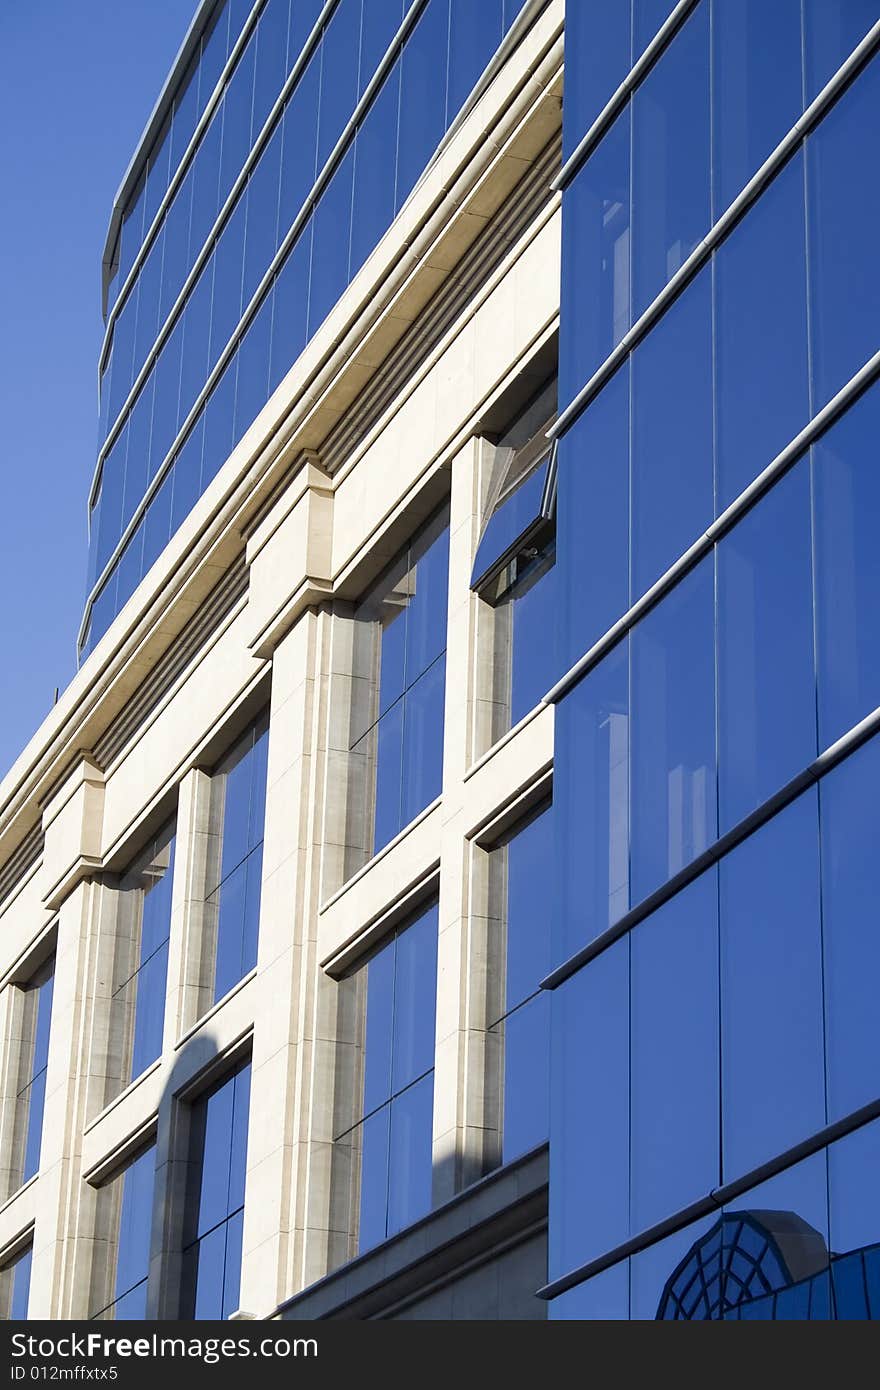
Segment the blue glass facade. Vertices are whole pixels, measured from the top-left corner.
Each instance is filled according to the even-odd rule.
[[[872,618],[878,593],[873,443],[880,391],[871,361],[880,347],[880,275],[868,249],[880,231],[876,186],[859,174],[859,151],[880,129],[880,61],[874,40],[837,80],[834,75],[880,17],[876,3],[759,3],[701,0],[668,26],[650,61],[628,76],[672,6],[568,6],[564,150],[577,155],[564,171],[560,395],[557,579],[564,664],[576,669],[556,703],[554,798],[556,869],[548,979],[552,1001],[549,1278],[551,1316],[565,1318],[876,1318],[878,1224],[870,1166],[880,1110],[880,1051],[867,997],[875,966],[871,838],[880,738],[850,732],[880,705],[880,672]],[[776,149],[748,196],[729,209]]]
[[[334,0],[265,0],[254,5],[219,0],[125,207],[111,259],[106,340],[102,354],[99,455],[90,505],[89,592],[80,651],[87,653],[104,632],[392,222],[523,5],[518,0]]]
[[[31,1039],[31,1044],[25,1060],[26,1064],[16,1100],[16,1128],[22,1138],[21,1179],[24,1183],[38,1172],[40,1164],[54,981],[54,957],[35,974],[25,990],[25,1025]]]
[[[363,1072],[360,1116],[356,1125],[336,1140],[360,1155],[360,1184],[358,1248],[364,1252],[429,1212],[432,1198],[432,1136],[438,920],[436,903],[400,930],[372,957],[364,969],[365,1017],[363,1032]]]
[[[219,1000],[256,965],[262,880],[262,853],[265,817],[268,745],[268,718],[265,714],[245,732],[216,770],[214,776],[214,793],[222,802],[222,825],[219,850],[209,874],[206,895],[208,910],[216,924],[214,999]]]
[[[120,883],[123,923],[128,927],[122,959],[121,981],[115,986],[111,1008],[124,1018],[126,1062],[122,1081],[133,1081],[161,1054],[163,1037],[176,836],[176,827],[173,822],[162,830]]]
[[[251,1070],[247,1063],[228,1076],[192,1106],[190,1120],[190,1168],[183,1252],[183,1296],[181,1315],[184,1319],[215,1320],[227,1317],[238,1308],[241,1267]]]
[[[155,1179],[156,1146],[152,1145],[140,1153],[102,1192],[100,1198],[112,1208],[110,1218],[115,1234],[115,1271],[111,1288],[112,1300],[105,1306],[96,1310],[92,1316],[101,1320],[144,1320],[147,1315],[147,1283],[150,1259],[151,1228]]]
[[[0,1316],[5,1320],[19,1321],[27,1318],[28,1308],[33,1247],[29,1245],[0,1269]]]

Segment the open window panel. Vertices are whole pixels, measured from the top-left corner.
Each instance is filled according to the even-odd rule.
[[[480,534],[470,584],[481,600],[477,622],[478,646],[474,756],[480,756],[536,707],[557,676],[557,608],[555,592],[556,450],[546,435],[556,416],[557,384],[555,369],[524,401],[520,400],[494,442]]]

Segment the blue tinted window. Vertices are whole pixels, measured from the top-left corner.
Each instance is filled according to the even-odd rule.
[[[504,990],[499,1023],[493,1031],[498,1035],[503,1049],[502,1161],[507,1162],[543,1142],[548,1138],[550,996],[540,991],[540,983],[550,966],[549,933],[544,875],[553,851],[553,819],[548,809],[515,834],[508,844],[495,851],[501,880],[498,886],[502,900],[490,912],[505,922]]]
[[[14,1260],[4,1266],[0,1272],[0,1314],[5,1320],[20,1321],[27,1319],[29,1298],[33,1248],[30,1244],[26,1249],[16,1256]]]
[[[161,231],[153,244],[140,270],[137,288],[137,310],[132,378],[138,373],[155,341],[159,320],[160,290],[162,275],[164,244],[164,236]]]
[[[308,319],[308,337],[313,336],[348,284],[349,245],[352,216],[352,196],[354,149],[350,146],[316,205],[313,221],[313,238]]]
[[[223,113],[222,149],[220,166],[219,205],[223,204],[240,172],[251,146],[250,138],[255,64],[256,40],[253,31],[246,47],[227,86],[222,103]]]
[[[115,1272],[111,1303],[100,1312],[102,1318],[141,1320],[146,1317],[146,1290],[149,1267],[155,1167],[155,1147],[151,1146],[134,1159],[102,1194],[102,1198],[118,1211]]]
[[[282,129],[279,124],[250,175],[246,196],[247,222],[244,261],[242,301],[244,306],[248,305],[274,254],[278,244],[277,229],[282,142]]]
[[[633,60],[637,59],[653,39],[674,8],[674,0],[633,0]]]
[[[695,1222],[663,1240],[632,1256],[630,1260],[630,1320],[652,1320],[658,1318],[671,1275],[679,1266],[694,1242],[706,1237],[713,1224],[712,1217]],[[686,1306],[691,1306],[691,1299],[695,1304],[702,1295],[702,1286],[697,1276],[696,1289],[683,1291]]]
[[[560,664],[564,668],[574,663],[629,607],[629,364],[625,364],[560,440],[558,454],[557,542],[560,565]]]
[[[396,174],[396,144],[400,87],[400,61],[393,66],[360,126],[355,139],[353,208],[350,262],[351,274],[355,274],[389,226],[393,217]]]
[[[140,1075],[162,1052],[176,831],[173,822],[164,828],[122,879],[120,885],[120,905],[130,951],[125,956],[120,978],[113,995],[113,1004],[123,1018],[130,1018],[127,1054],[123,1080],[128,1081]]]
[[[352,752],[369,758],[372,751],[376,765],[376,793],[373,849],[375,853],[440,794],[442,778],[446,627],[448,580],[448,512],[440,513],[405,549],[357,610],[369,669],[363,673],[373,679],[373,662],[365,648],[377,642],[379,677],[370,706],[372,714],[363,715],[352,725]],[[371,730],[368,722],[379,714]]]
[[[101,574],[118,542],[122,528],[122,511],[125,480],[125,466],[128,443],[128,423],[125,424],[103,462],[100,489],[100,516],[96,549],[96,575]]]
[[[318,127],[317,166],[322,168],[337,142],[353,108],[358,84],[358,73],[362,0],[340,0],[325,27],[321,45],[321,74]]]
[[[150,476],[154,476],[167,454],[176,436],[179,424],[179,396],[183,338],[183,319],[179,318],[162,350],[155,368],[155,387],[150,454]]]
[[[870,923],[880,884],[880,867],[876,853],[875,807],[880,767],[880,740],[874,739],[825,777],[820,784],[822,836],[822,882],[828,1121],[835,1121],[877,1098],[880,1052],[880,1026],[877,1019],[875,982],[880,961],[880,936]]]
[[[629,958],[630,942],[623,938],[553,992],[550,1149],[549,1276],[553,1280],[617,1245],[629,1236]]]
[[[616,2],[599,5],[573,4],[568,6],[565,18],[565,49],[567,70],[577,78],[565,85],[563,107],[563,158],[572,153],[629,71],[631,43],[631,5]]]
[[[270,363],[270,391],[274,390],[296,360],[305,345],[309,290],[309,277],[312,241],[312,220],[306,224],[285,260],[276,277],[273,295],[274,306]]]
[[[633,1232],[643,1230],[671,1215],[717,1186],[720,1178],[719,1125],[718,909],[717,876],[714,870],[701,876],[633,931],[631,946],[631,1219]]]
[[[234,442],[238,442],[264,405],[268,397],[268,391],[273,301],[271,295],[267,295],[244,335],[238,350],[238,367],[235,414]]]
[[[199,73],[198,64],[199,54],[198,49],[189,64],[187,71],[175,100],[171,136],[170,167],[172,171],[176,170],[193,134],[200,110],[199,101]]]
[[[222,846],[209,888],[209,906],[216,912],[217,936],[214,998],[219,999],[256,964],[261,879],[268,741],[268,723],[265,715],[245,733],[215,773],[218,794],[222,796]]]
[[[189,513],[200,495],[201,468],[204,437],[204,415],[201,414],[175,457],[173,469],[172,506],[171,529],[173,533]]]
[[[880,1244],[880,1199],[876,1177],[880,1164],[880,1123],[875,1120],[830,1146],[828,1153],[830,1248],[839,1255]],[[876,1320],[880,1311],[876,1298],[880,1289],[876,1283],[877,1249],[865,1253],[865,1276],[869,1287],[872,1319]],[[836,1311],[838,1318],[854,1316],[850,1304],[859,1293],[852,1288],[851,1269],[841,1272],[841,1278],[846,1280],[846,1297],[839,1302]],[[866,1317],[866,1311],[854,1315]]]
[[[448,88],[447,93],[447,125],[451,122],[462,106],[501,41],[503,24],[503,0],[485,0],[477,6],[469,0],[451,0],[450,15]]]
[[[709,16],[709,6],[701,4],[633,95],[633,316],[637,318],[689,256],[704,235],[710,222]]]
[[[214,270],[212,313],[209,364],[213,368],[240,320],[242,307],[242,276],[247,206],[245,199],[239,199],[234,212],[217,241],[213,254]]]
[[[430,1209],[432,1171],[433,1082],[438,923],[438,910],[435,904],[401,930],[371,960],[366,968],[363,1121],[353,1131],[362,1148],[359,1247],[362,1251],[409,1224]]]
[[[213,259],[208,261],[189,295],[184,312],[184,321],[179,412],[181,421],[187,417],[204,385],[208,374],[213,274],[214,267]]]
[[[53,958],[39,970],[25,990],[25,1026],[31,1029],[32,1041],[29,1064],[25,1068],[17,1098],[16,1106],[24,1127],[24,1159],[21,1177],[25,1182],[39,1170],[53,995],[55,962]]]
[[[397,182],[395,208],[399,209],[407,198],[445,132],[447,67],[448,63],[449,0],[428,0],[427,6],[413,29],[403,50],[401,84],[401,111],[406,113],[406,119],[400,121],[397,149]]]
[[[230,1076],[192,1107],[190,1124],[191,1142],[190,1185],[187,1197],[187,1216],[184,1255],[184,1294],[182,1316],[198,1320],[226,1318],[237,1308],[241,1260],[241,1244],[250,1090],[250,1065],[245,1066]]]
[[[536,706],[561,672],[557,654],[558,578],[555,566],[555,549],[551,546],[540,554],[520,578],[510,593],[512,631],[511,636],[510,726],[514,725]]]
[[[822,1012],[822,972],[818,868],[818,811],[815,788],[799,798],[725,858],[720,865],[722,1019],[722,1120],[724,1181],[732,1180],[819,1129],[825,1123],[825,1099]]]
[[[201,489],[203,492],[226,461],[233,446],[234,417],[237,374],[237,356],[233,355],[228,361],[204,406],[204,444]]]
[[[718,553],[719,796],[720,833],[724,833],[803,769],[817,755],[810,524],[810,477],[806,460],[773,487],[757,506],[720,542]]]
[[[555,711],[554,799],[557,806],[555,873],[557,900],[553,918],[552,964],[560,964],[622,916],[629,909],[629,646],[626,640],[568,692]]]
[[[358,96],[363,94],[400,25],[407,7],[406,0],[367,0],[362,10],[358,91]]]
[[[698,856],[717,835],[715,736],[714,585],[712,561],[706,558],[632,631],[632,902],[637,903]]]
[[[260,14],[257,31],[254,94],[251,127],[253,140],[260,132],[280,91],[287,73],[287,51],[290,10],[290,0],[268,0]]]
[[[875,387],[849,410],[814,448],[816,563],[816,618],[818,646],[820,745],[827,747],[880,704],[880,633],[876,619],[880,597],[880,552],[876,543],[880,521],[880,479],[876,465],[876,442],[880,425],[880,391]]]
[[[203,134],[196,159],[193,165],[193,194],[190,224],[189,255],[190,265],[194,262],[206,239],[216,219],[220,201],[220,166],[222,146],[223,111],[222,104],[215,112],[207,129]]]
[[[316,174],[318,111],[320,84],[320,50],[317,50],[301,75],[284,109],[279,219],[279,239],[284,237],[314,184]]]
[[[634,352],[632,359],[632,477],[631,482],[632,550],[632,599],[640,596],[704,533],[714,515],[711,271],[705,269],[670,308]]]
[[[816,96],[880,17],[880,7],[877,0],[804,0],[804,15],[806,46],[806,59],[807,103]]]
[[[150,475],[150,457],[153,404],[155,387],[155,369],[150,374],[131,411],[128,424],[128,447],[126,457],[126,475],[122,514],[122,530],[127,526],[144,496]]]
[[[190,267],[189,256],[189,234],[194,173],[191,165],[176,193],[165,218],[165,238],[162,281],[160,293],[160,321],[164,321],[178,296]]]
[[[564,194],[562,261],[563,307],[560,330],[560,407],[567,405],[624,335],[631,323],[630,290],[630,120],[629,107],[620,115]]]
[[[760,0],[714,0],[712,29],[713,67],[714,209],[716,219],[731,203],[797,119],[802,109],[801,37],[801,0],[778,0],[770,6]]]
[[[548,1317],[553,1320],[627,1320],[629,1316],[629,1260],[624,1260],[590,1279],[573,1287],[557,1297],[549,1304]]]
[[[132,371],[138,298],[138,289],[136,284],[129,294],[114,324],[112,341],[113,363],[114,369],[111,378],[109,396],[108,418],[111,423],[115,422],[124,403],[128,397],[133,379]]]
[[[805,262],[803,159],[800,153],[780,173],[716,255],[716,367],[718,507],[722,511],[802,428],[808,417],[806,275]]]
[[[810,217],[810,276],[815,407],[820,409],[878,349],[878,321],[880,317],[880,272],[875,254],[880,227],[880,189],[875,179],[865,178],[861,152],[880,141],[880,62],[875,58],[809,137],[807,147]]]

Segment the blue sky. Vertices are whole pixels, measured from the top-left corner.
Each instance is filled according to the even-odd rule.
[[[0,0],[0,174],[4,198],[0,229],[0,476],[4,481],[4,503],[0,512],[0,633],[4,657],[0,669],[0,777],[6,772],[52,706],[56,685],[63,690],[75,673],[75,640],[83,605],[86,567],[86,500],[97,449],[97,359],[101,341],[100,262],[112,199],[196,7],[196,0]]]

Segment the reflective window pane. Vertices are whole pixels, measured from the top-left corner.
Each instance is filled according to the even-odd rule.
[[[711,557],[702,561],[632,632],[632,902],[639,902],[698,856],[716,839],[717,830],[715,733],[714,578]]]
[[[448,56],[449,0],[428,0],[426,7],[413,29],[403,50],[401,73],[401,110],[408,114],[399,124],[397,148],[397,179],[395,209],[399,210],[414,186],[444,134],[446,119],[446,91]]]
[[[387,1232],[391,1236],[427,1213],[431,1209],[432,1164],[433,1071],[391,1101],[390,1110],[389,1171]]]
[[[723,510],[773,459],[801,429],[809,416],[807,366],[807,331],[803,159],[798,153],[768,186],[757,203],[720,248],[715,257],[716,315],[716,374],[718,509]]]
[[[822,1013],[822,971],[819,890],[817,793],[814,788],[796,800],[722,860],[720,870],[722,1018],[722,1117],[724,1181],[732,1180],[819,1129],[826,1121]]]
[[[809,764],[817,753],[810,528],[810,477],[806,459],[784,478],[724,537],[718,548],[719,806],[721,834],[733,826]]]
[[[572,153],[629,71],[631,51],[631,7],[629,3],[611,3],[599,5],[571,4],[565,15],[565,50],[569,72],[576,72],[577,80],[566,84],[563,107],[563,159]]]
[[[804,0],[804,21],[806,41],[806,99],[809,103],[816,96],[880,17],[880,7],[877,0]]]
[[[633,317],[637,319],[701,241],[710,224],[709,13],[709,6],[700,4],[633,95]]]

